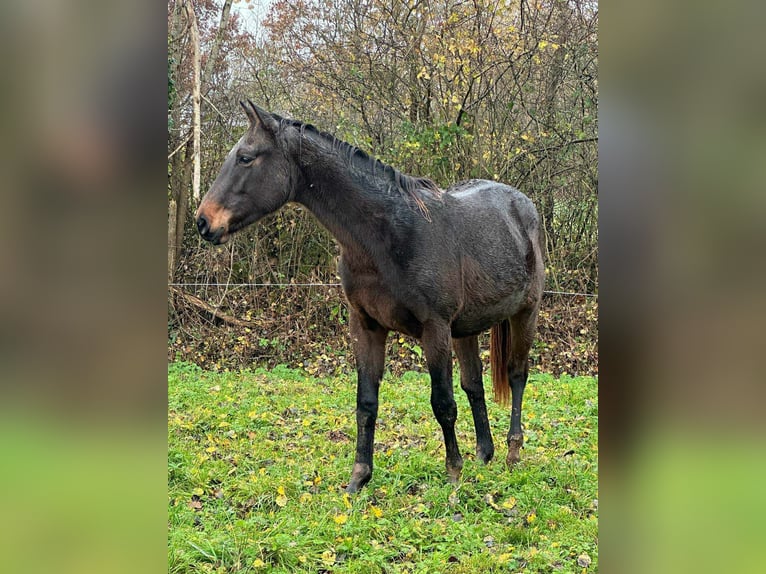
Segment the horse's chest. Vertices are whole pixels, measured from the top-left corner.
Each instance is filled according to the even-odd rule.
[[[353,309],[364,317],[369,317],[386,328],[419,338],[422,334],[423,326],[416,316],[413,308],[407,302],[396,297],[381,283],[357,278],[357,279],[343,283],[347,298]]]

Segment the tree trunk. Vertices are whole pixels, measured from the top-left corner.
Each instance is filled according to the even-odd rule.
[[[191,1],[187,0],[184,5],[190,28],[190,40],[192,45],[193,83],[192,90],[193,112],[193,134],[192,138],[193,146],[193,153],[192,158],[193,164],[192,195],[195,201],[199,203],[200,197],[200,107],[201,98],[200,43],[199,32],[196,18]]]
[[[175,270],[177,262],[176,247],[176,214],[177,216],[176,202],[172,197],[169,202],[168,233],[168,283],[173,283],[175,276]]]
[[[176,255],[177,261],[180,257],[184,235],[184,230],[187,213],[188,212],[189,196],[188,191],[191,178],[190,165],[188,159],[193,151],[191,141],[186,144],[186,152],[185,154],[186,160],[181,171],[179,190],[180,192],[177,199],[176,243]]]
[[[192,141],[188,141],[185,145],[185,149],[175,154],[172,159],[171,168],[171,197],[169,207],[168,236],[168,270],[170,282],[175,279],[175,271],[178,267],[181,255],[185,223],[188,209],[189,191],[191,184],[191,164],[189,160],[193,151]]]

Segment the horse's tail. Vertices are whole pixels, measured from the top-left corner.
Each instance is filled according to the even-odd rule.
[[[501,405],[507,406],[510,396],[510,386],[508,378],[508,367],[510,362],[512,349],[511,342],[511,328],[509,320],[506,319],[491,328],[490,337],[490,363],[492,374],[494,397],[495,401]]]

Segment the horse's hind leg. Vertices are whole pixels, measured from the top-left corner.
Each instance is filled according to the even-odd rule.
[[[356,456],[351,478],[346,490],[351,493],[356,492],[368,482],[372,475],[374,433],[378,410],[378,392],[384,369],[385,343],[388,331],[370,318],[361,316],[359,312],[351,310],[350,321],[351,332],[357,366],[357,406],[356,410],[357,430]]]
[[[520,460],[520,449],[523,444],[523,432],[521,426],[522,399],[528,376],[528,358],[534,337],[536,326],[538,308],[523,311],[511,318],[512,348],[508,371],[512,397],[511,420],[510,429],[507,439],[508,447],[507,464],[512,465]]]
[[[453,347],[458,358],[460,366],[461,386],[468,398],[473,417],[476,435],[476,458],[487,464],[494,456],[494,447],[488,420],[482,377],[482,365],[479,353],[478,340],[477,336],[453,339]]]
[[[457,408],[454,398],[452,379],[452,358],[450,346],[451,337],[449,324],[432,322],[425,324],[422,338],[422,342],[431,379],[431,403],[434,414],[442,429],[444,437],[446,454],[446,470],[451,481],[457,482],[460,476],[463,465],[463,461],[458,448],[455,430],[455,424],[457,416]]]

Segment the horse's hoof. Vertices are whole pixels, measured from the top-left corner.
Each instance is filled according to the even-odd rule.
[[[457,463],[451,464],[447,464],[446,467],[449,482],[454,483],[459,482],[461,475],[463,464],[462,458],[455,462]]]
[[[362,463],[355,463],[353,468],[352,475],[346,490],[347,493],[352,494],[358,492],[362,487],[368,483],[372,475],[372,471],[369,465]]]
[[[477,460],[480,460],[482,463],[487,464],[491,461],[494,455],[494,447],[491,443],[488,448],[484,448],[481,446],[477,446],[476,455]]]
[[[509,453],[506,459],[506,463],[508,466],[512,468],[521,460],[520,455],[518,451],[514,451],[516,452],[509,452]]]
[[[513,467],[517,463],[520,461],[520,450],[523,444],[523,435],[515,435],[508,438],[508,454],[506,460],[506,462],[509,467]]]

